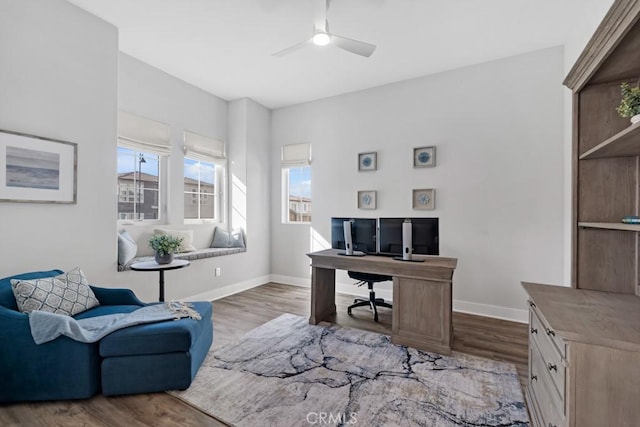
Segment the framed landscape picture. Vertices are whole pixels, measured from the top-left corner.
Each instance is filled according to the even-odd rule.
[[[422,147],[414,148],[413,158],[413,162],[414,168],[435,167],[436,165],[436,146],[428,146],[426,147]]]
[[[366,153],[358,153],[358,171],[375,171],[377,168],[377,152],[370,152]]]
[[[63,203],[72,204],[76,203],[77,148],[75,143],[8,131],[0,129],[0,201],[19,202],[54,203]]]

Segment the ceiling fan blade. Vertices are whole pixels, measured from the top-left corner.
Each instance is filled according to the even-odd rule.
[[[370,57],[376,49],[375,45],[343,37],[331,34],[331,42],[338,47],[349,52],[366,57]]]
[[[272,56],[276,56],[278,57],[283,56],[298,50],[308,45],[312,44],[312,39],[308,39],[302,42],[301,42],[289,47],[277,52],[273,53]]]

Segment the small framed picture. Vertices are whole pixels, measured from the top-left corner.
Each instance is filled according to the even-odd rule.
[[[436,167],[436,146],[428,146],[426,147],[422,147],[414,148],[413,157],[413,162],[414,168],[431,167]]]
[[[358,171],[376,171],[377,167],[377,152],[370,152],[366,153],[358,153]]]
[[[413,202],[413,209],[418,210],[431,210],[435,209],[435,189],[414,189],[412,198]]]
[[[358,191],[357,195],[358,197],[358,201],[357,203],[358,209],[362,209],[375,210],[376,208],[376,190],[367,190],[365,191]]]

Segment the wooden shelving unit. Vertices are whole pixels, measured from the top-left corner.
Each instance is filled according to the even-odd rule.
[[[621,84],[625,82],[636,85],[640,77],[640,0],[616,0],[604,20],[563,83],[573,91],[573,207],[574,229],[572,245],[572,284],[575,288],[640,296],[640,234],[640,225],[620,223],[622,218],[629,215],[640,215],[640,123],[631,124],[629,118],[621,117],[616,110],[621,101]]]
[[[637,331],[640,314],[640,224],[625,224],[620,222],[624,216],[640,214],[640,123],[631,125],[629,119],[620,117],[616,109],[621,100],[621,85],[624,81],[634,85],[640,78],[640,0],[616,0],[563,83],[573,92],[573,184],[572,287],[524,284],[530,298],[529,380],[525,391],[534,427],[568,427],[635,426],[640,418],[637,377],[640,373],[640,335],[628,331]]]
[[[632,224],[616,223],[594,222],[579,222],[577,226],[584,228],[591,228],[611,230],[617,230],[639,232],[640,230],[640,224]]]
[[[636,156],[640,155],[640,122],[632,125],[608,139],[582,154],[578,160],[584,160],[605,158],[622,157]]]

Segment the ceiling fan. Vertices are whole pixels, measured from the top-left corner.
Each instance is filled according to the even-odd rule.
[[[295,51],[308,45],[325,46],[331,44],[337,47],[352,53],[366,57],[370,57],[377,47],[375,45],[356,40],[351,39],[334,34],[329,31],[329,27],[327,19],[327,14],[330,0],[312,0],[314,9],[314,32],[311,38],[280,51],[271,55],[276,56],[282,56]]]

